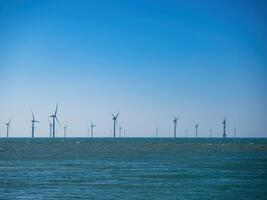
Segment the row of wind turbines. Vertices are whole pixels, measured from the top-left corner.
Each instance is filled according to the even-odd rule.
[[[49,119],[50,134],[50,138],[55,138],[56,134],[56,121],[59,126],[60,126],[60,124],[58,118],[57,119],[58,103],[55,110],[55,111],[51,116],[50,114],[49,118],[52,118],[52,123]],[[36,123],[40,123],[39,121],[35,119],[34,113],[32,111],[32,117],[31,124],[32,122],[31,131],[31,137],[34,138],[35,136],[35,125]],[[119,115],[119,111],[116,115],[112,114],[113,126],[113,137],[116,138],[116,134],[117,120]],[[175,116],[172,117],[174,117],[173,121],[174,129],[174,138],[178,137],[177,136],[177,125],[179,117]],[[225,117],[222,123],[223,125],[223,132],[222,137],[225,138],[227,137],[226,130],[226,125],[227,121]],[[8,122],[4,123],[6,126],[6,136],[8,139],[9,135],[9,131],[11,123],[11,119],[10,118]],[[90,129],[91,137],[93,137],[93,132],[94,128],[96,125],[91,121]],[[195,137],[198,137],[198,129],[199,125],[197,122],[195,125]],[[64,137],[66,137],[68,124],[67,126],[67,123],[64,127]],[[122,128],[120,125],[119,130],[119,135],[121,138],[121,132]],[[158,136],[158,126],[156,129],[156,136]],[[234,136],[236,136],[236,129],[234,129]],[[210,135],[211,137],[212,132],[211,128],[210,131]],[[88,137],[89,135],[89,128],[88,130]],[[189,130],[186,130],[186,135],[188,131]]]

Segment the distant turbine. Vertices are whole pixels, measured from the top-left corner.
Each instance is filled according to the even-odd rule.
[[[212,129],[210,129],[210,139],[212,136]]]
[[[177,126],[177,122],[179,118],[180,117],[175,117],[174,115],[174,121],[173,119],[174,127],[174,138],[176,138],[176,132]]]
[[[119,115],[119,111],[116,116],[113,114],[112,113],[113,119],[112,117],[113,121],[113,137],[116,138],[116,131],[117,119]]]
[[[87,132],[87,137],[89,137],[90,133],[90,129],[88,127]]]
[[[187,138],[188,136],[188,129],[185,130],[186,136]]]
[[[198,136],[198,125],[199,127],[198,122],[195,126],[196,131],[195,135],[196,133],[196,139]]]
[[[119,126],[119,137],[121,137],[121,134],[122,128],[123,127]]]
[[[236,128],[234,128],[234,136],[236,139]]]
[[[91,120],[91,127],[90,125],[91,129],[91,138],[93,138],[93,130],[96,125],[95,126]]]
[[[10,120],[6,123],[4,123],[7,127],[7,139],[9,136],[9,131],[11,119],[8,119]]]
[[[224,118],[223,123],[223,138],[226,138],[227,137],[226,132],[226,118]]]
[[[158,127],[156,127],[156,128],[156,137],[158,137],[159,133],[158,135],[159,131]]]
[[[53,120],[52,125],[52,130],[53,138],[55,138],[55,123],[56,125],[55,121],[57,121],[58,125],[60,125],[58,120],[57,115],[58,103],[55,110],[55,113],[49,117],[53,118],[51,119]]]
[[[52,126],[53,126],[50,120],[49,119],[50,132],[50,139],[52,136]]]
[[[35,128],[34,124],[37,123],[39,123],[39,121],[36,121],[34,115],[32,111],[32,121],[31,119],[32,125],[32,138],[36,137],[35,136],[34,134]]]
[[[67,126],[69,125],[65,124],[64,129],[64,138],[66,138],[67,128]]]

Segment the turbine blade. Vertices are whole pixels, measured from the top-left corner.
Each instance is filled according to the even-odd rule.
[[[120,112],[118,112],[115,118],[117,118],[118,117]]]
[[[34,117],[34,115],[32,111],[32,116],[33,122],[35,120]]]
[[[55,112],[55,116],[57,114],[58,106],[58,104],[57,104]]]
[[[57,117],[55,117],[59,126],[60,126],[60,124]]]

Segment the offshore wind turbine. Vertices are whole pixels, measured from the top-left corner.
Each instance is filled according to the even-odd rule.
[[[236,138],[236,128],[234,128],[234,138]]]
[[[56,125],[55,121],[57,121],[58,125],[60,125],[57,117],[58,103],[55,110],[55,113],[52,115],[48,117],[51,117],[53,121],[52,122],[52,133],[54,139],[55,137],[55,123]]]
[[[174,116],[174,121],[173,119],[174,127],[174,138],[176,138],[177,122],[179,118],[179,117]]]
[[[195,135],[197,139],[198,136],[198,125],[199,127],[198,122],[195,126],[195,132],[196,130]]]
[[[226,138],[227,137],[226,132],[226,118],[224,118],[222,125],[223,123],[223,138]]]
[[[90,131],[89,127],[88,129],[87,127],[87,137],[89,137]]]
[[[6,125],[7,129],[6,128],[7,132],[6,131],[7,135],[6,133],[8,139],[9,135],[9,132],[11,119],[8,119],[10,120],[6,123],[3,123]]]
[[[212,129],[210,129],[210,139],[212,136]]]
[[[91,132],[91,138],[93,138],[93,130],[96,125],[92,123],[94,122],[91,121],[91,126],[90,124]]]
[[[35,134],[34,136],[35,127],[35,125],[34,127],[35,123],[41,123],[39,121],[35,120],[35,118],[33,112],[32,113],[32,121],[31,119],[32,125],[32,138],[34,138]]]
[[[65,123],[64,130],[64,138],[66,138],[67,129],[68,125],[66,124]]]
[[[53,126],[50,120],[49,119],[50,132],[50,139],[52,136],[52,126]]]
[[[123,127],[119,126],[119,137],[121,137],[122,128]]]
[[[119,111],[117,114],[117,115],[112,114],[113,118],[112,117],[113,121],[113,137],[116,138],[116,131],[117,119],[119,115]]]
[[[159,129],[160,128],[156,127],[156,136],[157,138],[159,136],[158,132],[159,134]]]

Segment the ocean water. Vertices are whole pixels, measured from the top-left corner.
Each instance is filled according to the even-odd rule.
[[[6,139],[0,138],[0,199],[91,199],[137,199],[154,200],[183,199],[187,200],[194,199],[225,199],[230,200],[243,199],[267,199],[267,139],[211,139],[179,138],[175,139],[153,138],[106,139],[100,138],[91,139],[87,138],[49,139],[28,139],[14,138]]]

